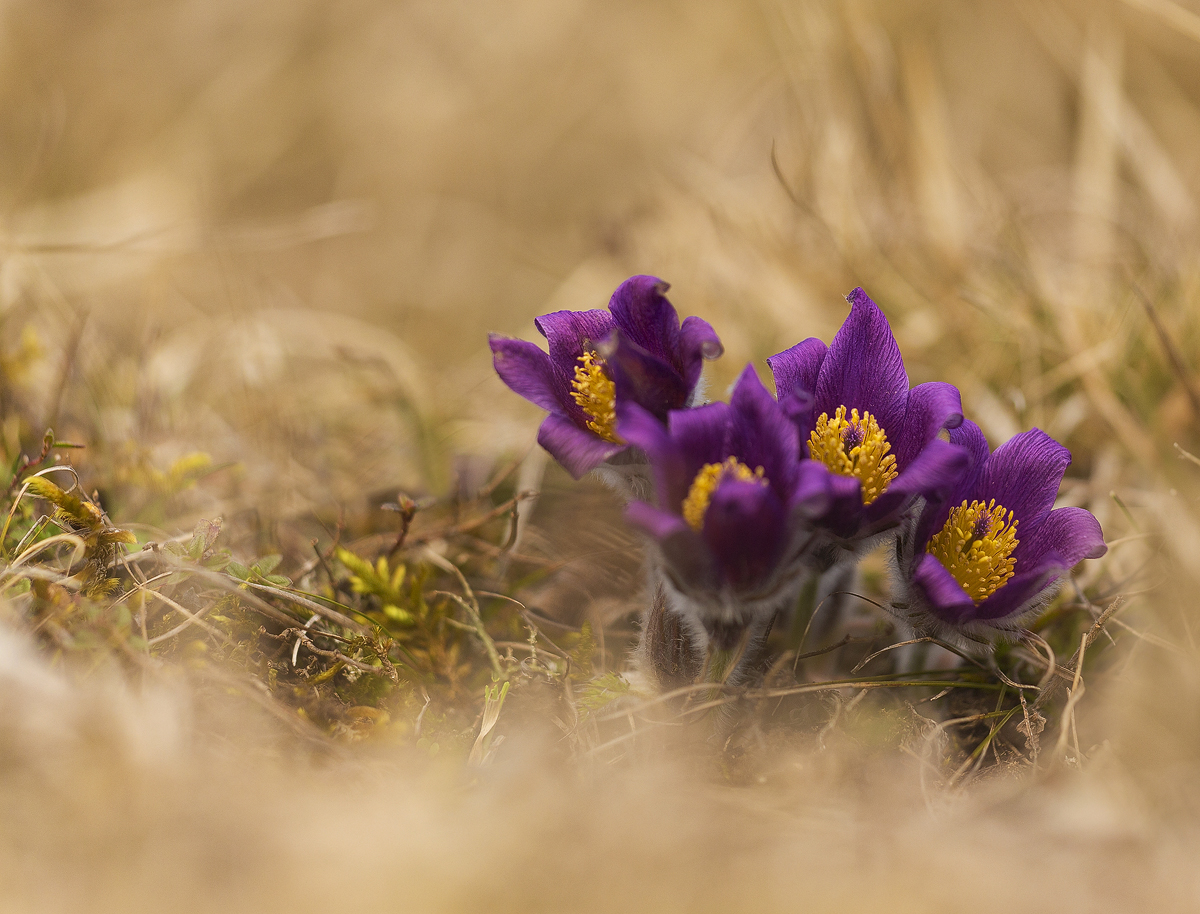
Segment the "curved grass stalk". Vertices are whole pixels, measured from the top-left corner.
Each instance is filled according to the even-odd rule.
[[[204,608],[198,613],[194,613],[157,591],[136,583],[136,588],[159,600],[186,617],[189,621],[166,635],[159,636],[149,641],[148,646],[157,643],[183,630],[191,624],[198,625],[228,645],[232,640],[219,630],[203,620],[201,616],[208,608]]]
[[[465,599],[453,594],[447,594],[462,606],[467,613],[484,647],[493,670],[498,679],[506,679],[505,673],[497,650],[483,623],[477,600],[469,584],[459,568],[427,547],[424,552],[428,560],[439,567],[454,574],[463,588]]]
[[[967,688],[989,691],[998,691],[1003,686],[993,683],[958,680],[918,680],[910,677],[921,674],[906,673],[864,678],[808,683],[792,687],[731,690],[729,694],[713,702],[689,706],[686,713],[695,713],[706,709],[714,704],[723,704],[739,699],[753,700],[788,697],[793,695],[806,694],[845,688],[877,688],[918,687]],[[714,690],[714,683],[693,683],[650,698],[635,707],[612,712],[591,718],[596,723],[625,718],[632,712],[642,712],[651,708],[694,693]],[[911,678],[899,680],[892,678],[899,675]]]
[[[26,479],[17,495],[14,499],[4,523],[3,528],[0,528],[0,551],[2,551],[11,525],[12,520],[21,501],[30,488],[30,483],[32,479],[44,476],[54,472],[67,472],[73,477],[73,483],[68,492],[72,491],[79,486],[79,480],[77,472],[70,465],[59,465],[46,468],[31,475]]]
[[[0,572],[0,578],[8,579],[0,587],[0,596],[20,578],[14,574],[17,569],[48,548],[63,543],[71,543],[75,548],[69,565],[74,565],[86,551],[86,545],[81,537],[73,533],[61,533],[35,543],[22,552],[14,561]],[[66,574],[59,576],[66,579]]]

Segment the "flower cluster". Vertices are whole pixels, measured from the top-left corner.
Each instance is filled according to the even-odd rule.
[[[607,311],[557,312],[536,320],[550,353],[528,342],[491,336],[496,371],[511,389],[549,411],[538,435],[543,446],[576,478],[594,469],[641,480],[641,486],[625,486],[628,521],[645,534],[651,569],[681,632],[708,651],[761,642],[776,619],[790,611],[805,580],[861,555],[888,537],[895,538],[896,570],[891,609],[917,631],[961,641],[990,641],[1021,628],[1049,600],[1072,565],[1106,552],[1099,524],[1080,508],[1052,509],[1070,454],[1036,428],[991,451],[976,424],[964,419],[958,389],[934,381],[910,387],[902,357],[885,315],[861,288],[849,294],[850,313],[829,345],[812,337],[766,360],[777,388],[774,397],[748,365],[733,386],[728,403],[701,403],[701,364],[724,351],[710,324],[692,316],[681,322],[665,296],[667,285],[654,277],[635,276],[616,289]]]

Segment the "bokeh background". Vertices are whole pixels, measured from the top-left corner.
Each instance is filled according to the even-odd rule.
[[[1180,351],[1194,352],[1200,125],[1196,16],[1165,0],[1118,3],[548,3],[296,3],[12,3],[3,10],[3,315],[15,330],[32,313],[47,349],[80,343],[68,389],[42,411],[66,410],[110,442],[132,441],[149,450],[199,447],[248,467],[256,491],[299,505],[361,497],[364,478],[383,488],[445,486],[445,454],[511,452],[526,447],[537,414],[505,394],[488,367],[486,331],[532,336],[531,317],[555,308],[600,307],[625,275],[649,271],[673,283],[676,305],[719,326],[729,351],[712,376],[718,393],[746,362],[837,327],[848,289],[862,284],[892,315],[916,380],[954,375],[976,417],[996,440],[1034,423],[1080,445],[1083,460],[1150,459],[1156,444],[1194,435],[1195,405],[1169,366],[1133,287],[1142,289]]]
[[[493,896],[497,910],[535,909],[562,888],[547,860],[563,860],[574,901],[545,910],[602,909],[606,868],[629,873],[616,896],[624,908],[721,910],[802,900],[789,855],[817,855],[815,903],[839,911],[877,903],[926,911],[1053,897],[1061,910],[1086,910],[1100,896],[1184,911],[1200,905],[1187,849],[1194,849],[1200,685],[1194,645],[1198,467],[1178,451],[1200,452],[1200,7],[1192,0],[760,0],[748,3],[515,0],[508,2],[8,0],[0,6],[0,359],[7,381],[3,433],[10,444],[49,425],[89,448],[73,459],[100,485],[114,519],[146,508],[119,484],[123,466],[162,468],[197,450],[220,466],[179,516],[152,518],[185,530],[197,516],[258,514],[280,528],[317,510],[369,511],[398,492],[444,494],[462,476],[529,453],[540,416],[493,377],[486,332],[533,337],[532,317],[553,309],[602,307],[623,277],[645,271],[669,280],[677,309],[709,319],[726,342],[726,356],[708,370],[716,397],[742,368],[811,335],[829,338],[847,312],[842,296],[859,284],[888,312],[914,381],[951,380],[994,445],[1035,424],[1071,446],[1075,458],[1060,500],[1094,510],[1114,546],[1103,569],[1131,594],[1131,649],[1106,689],[1093,688],[1091,732],[1107,760],[1066,784],[1004,785],[955,819],[926,795],[880,791],[829,767],[805,770],[832,793],[663,797],[661,771],[632,787],[551,785],[531,800],[515,785],[534,775],[519,767],[452,825],[455,801],[436,783],[397,797],[376,783],[349,797],[304,771],[290,788],[314,791],[308,819],[233,763],[188,775],[207,787],[181,799],[166,771],[189,767],[188,738],[129,749],[190,701],[171,691],[153,714],[128,695],[95,709],[29,673],[16,701],[55,726],[16,728],[10,753],[19,772],[62,744],[80,760],[58,783],[4,794],[10,804],[47,802],[47,834],[32,857],[53,886],[54,860],[73,846],[61,823],[79,814],[83,835],[137,844],[173,817],[191,824],[177,869],[151,867],[158,891],[186,893],[195,910],[248,910],[284,899],[298,911],[339,897],[394,910],[386,847],[404,847],[409,893],[433,911]],[[90,899],[96,911],[138,903],[139,855],[100,857],[75,884],[43,893],[27,878],[31,910]],[[325,831],[347,827],[328,807],[364,801],[383,811],[361,826],[376,844],[357,858]],[[588,827],[507,828],[527,801],[549,822],[571,803],[587,811]],[[76,785],[91,758],[110,761],[126,802]],[[264,836],[253,816],[304,820],[316,845]],[[629,844],[613,841],[658,802],[682,825],[657,824]],[[308,893],[291,881],[313,846],[331,862]],[[440,895],[460,855],[484,855],[464,890]],[[543,517],[543,541],[569,539],[571,507]],[[728,861],[733,879],[694,875],[704,854]],[[565,596],[581,618],[595,596],[576,580]],[[427,826],[422,844],[394,824],[406,815]],[[850,875],[864,860],[880,883],[855,888]],[[566,477],[549,467],[543,484],[566,492]],[[109,720],[92,747],[84,721]],[[378,882],[345,887],[356,866]],[[675,841],[691,854],[683,863],[661,849]]]

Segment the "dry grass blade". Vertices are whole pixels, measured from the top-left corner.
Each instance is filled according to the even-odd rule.
[[[1181,459],[1187,460],[1199,466],[1200,466],[1200,458],[1193,454],[1183,449],[1178,443],[1174,443],[1173,446],[1179,454]]]
[[[1034,710],[1040,710],[1051,701],[1066,682],[1077,682],[1081,673],[1081,666],[1084,654],[1104,630],[1105,626],[1121,607],[1127,603],[1127,597],[1123,595],[1114,599],[1082,636],[1079,648],[1068,663],[1061,669],[1054,669],[1054,676],[1042,689],[1034,705]]]
[[[1082,755],[1080,751],[1075,716],[1075,708],[1083,696],[1085,689],[1082,678],[1082,666],[1089,642],[1088,633],[1084,633],[1080,641],[1080,646],[1076,654],[1074,665],[1075,670],[1072,685],[1068,690],[1068,700],[1062,711],[1059,735],[1055,750],[1055,758],[1074,763],[1077,767],[1082,765]],[[1075,754],[1073,758],[1066,756],[1068,738],[1072,741]]]
[[[498,679],[504,679],[504,670],[494,643],[484,625],[477,601],[469,584],[459,568],[432,550],[427,548],[422,553],[430,562],[455,576],[463,590],[465,596],[447,594],[466,611],[473,627],[485,650],[494,673]]]
[[[1193,419],[1200,422],[1200,391],[1198,391],[1177,347],[1164,326],[1155,307],[1146,294],[1138,285],[1134,284],[1133,288],[1151,322],[1160,343],[1172,369],[1187,395],[1192,408]],[[1200,24],[1200,16],[1196,20]]]
[[[326,619],[348,630],[361,634],[369,633],[369,628],[329,606],[285,588],[250,581],[246,581],[243,585],[257,591],[270,594],[275,597],[289,601],[312,611],[318,616]]]
[[[228,644],[232,641],[227,635],[204,621],[201,617],[207,610],[203,609],[195,613],[187,609],[175,601],[156,590],[138,585],[138,589],[150,597],[163,603],[184,617],[187,621],[160,638],[151,639],[150,644],[156,643],[179,634],[191,625],[196,625],[204,629],[207,633],[224,643]]]

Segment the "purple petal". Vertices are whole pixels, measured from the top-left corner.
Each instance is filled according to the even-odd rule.
[[[815,392],[815,413],[825,412],[832,416],[838,406],[871,412],[886,434],[896,435],[903,426],[909,386],[901,355],[885,316],[860,287],[847,296],[851,304],[850,314],[836,334],[820,370]]]
[[[812,432],[815,428],[816,418],[814,411],[815,400],[811,394],[800,390],[795,390],[779,401],[780,407],[796,429],[796,433],[802,459],[808,456],[808,445]]]
[[[656,509],[644,502],[634,501],[626,509],[626,516],[630,523],[640,528],[654,538],[666,563],[666,572],[679,584],[691,587],[711,588],[719,584],[714,564],[704,539],[676,515]]]
[[[680,325],[678,313],[665,296],[670,285],[654,276],[638,275],[623,282],[614,293],[609,304],[614,321],[627,338],[673,369],[685,391],[684,401],[678,404],[679,409],[685,406],[699,379],[704,359],[713,359],[723,354],[723,348],[712,326],[698,317],[690,317]]]
[[[1020,542],[1017,551],[1018,567],[1027,566],[1031,568],[1052,563],[1058,564],[1065,568],[1071,568],[1082,560],[1098,558],[1104,555],[1107,549],[1099,523],[1089,511],[1076,507],[1065,507],[1051,511],[1036,529],[1023,536],[1022,525],[1018,525],[1017,531]]]
[[[863,520],[863,507],[861,499],[861,482],[855,477],[834,473],[816,461],[808,460],[801,463],[809,474],[819,473],[824,477],[827,503],[826,511],[814,518],[814,522],[823,529],[838,537],[849,538],[860,532]],[[811,476],[808,485],[813,485]]]
[[[1057,495],[1064,472],[1071,459],[1069,451],[1038,428],[1015,436],[990,454],[966,498],[984,501],[994,499],[1012,513],[1029,532],[1049,512]]]
[[[663,539],[684,531],[692,529],[680,515],[659,509],[640,501],[633,501],[626,507],[626,519],[655,539]]]
[[[678,358],[681,330],[677,311],[664,296],[670,285],[654,276],[638,275],[625,280],[615,291],[608,306],[617,327],[633,341],[662,360],[672,365],[683,374]]]
[[[619,403],[617,410],[618,421],[617,432],[622,439],[644,451],[650,464],[659,505],[670,510],[678,510],[695,474],[694,470],[689,472],[689,466],[681,449],[668,433],[667,428],[645,409],[633,403]]]
[[[940,504],[945,501],[958,484],[969,467],[969,456],[966,450],[939,439],[934,438],[905,471],[900,473],[883,494],[864,509],[865,516],[873,523],[878,523],[888,515],[901,512],[919,496]]]
[[[826,514],[829,510],[833,500],[830,473],[823,465],[811,460],[805,460],[798,463],[795,485],[787,506],[790,513],[806,520],[818,518]]]
[[[702,534],[725,581],[736,587],[749,587],[770,576],[785,544],[785,513],[779,500],[769,487],[756,483],[727,478],[716,489],[705,514]]]
[[[1041,593],[1055,584],[1067,571],[1060,564],[1031,569],[1015,575],[989,597],[976,606],[968,618],[998,622],[1015,615],[1024,607]]]
[[[962,424],[949,432],[950,443],[963,449],[967,456],[967,467],[957,484],[949,495],[930,499],[922,510],[915,529],[915,541],[918,551],[923,550],[930,537],[944,526],[951,509],[963,501],[975,498],[976,483],[989,456],[989,445],[983,433],[975,423],[965,419]]]
[[[704,406],[685,410],[674,411],[669,415],[668,426],[671,438],[686,456],[690,472],[694,476],[704,464],[721,462],[729,453],[730,430],[732,422],[732,410],[730,404],[715,402]]]
[[[680,351],[685,383],[690,394],[695,389],[701,374],[703,361],[716,359],[724,353],[724,347],[711,325],[706,321],[696,316],[690,316],[682,322],[680,334]]]
[[[803,455],[808,454],[804,448],[815,426],[814,395],[819,370],[829,349],[822,340],[809,338],[782,352],[768,358],[767,362],[773,373],[778,401],[785,413],[796,428]]]
[[[560,415],[550,414],[541,424],[538,434],[538,442],[548,452],[577,480],[612,455],[622,450],[626,446],[606,441],[592,432],[581,429],[568,419]]]
[[[961,623],[972,619],[976,608],[974,602],[957,581],[935,556],[925,554],[918,562],[913,574],[913,582],[928,602],[934,615],[946,622],[953,624]]]
[[[963,420],[961,398],[958,389],[950,384],[942,382],[928,382],[917,386],[909,391],[903,430],[899,437],[892,440],[893,452],[896,456],[898,469],[902,472],[920,453],[929,442],[935,439],[943,428],[955,428],[961,425]]]
[[[752,366],[747,365],[735,385],[731,398],[732,421],[728,451],[752,469],[762,465],[766,476],[781,501],[786,500],[791,490],[799,454],[799,444],[795,428],[776,401],[766,389]]]
[[[782,401],[794,393],[805,393],[811,396],[815,392],[819,372],[829,350],[824,342],[816,338],[809,338],[792,347],[768,358],[767,363],[773,374],[778,399]]]
[[[536,318],[534,322],[539,332],[547,339],[550,357],[556,368],[568,378],[572,378],[577,359],[588,349],[596,349],[611,333],[615,325],[611,315],[605,310],[597,309],[586,311],[557,311]]]
[[[568,398],[564,379],[556,373],[547,353],[531,342],[489,334],[489,344],[492,351],[495,370],[507,386],[518,394],[541,408],[554,412],[562,412]]]
[[[692,390],[686,386],[684,380],[672,366],[626,337],[619,329],[603,350],[615,384],[617,400],[634,402],[653,413],[660,421],[666,421],[667,413],[673,409],[681,409],[686,406]]]
[[[990,447],[981,429],[972,420],[964,420],[960,426],[951,429],[949,433],[950,442],[965,449],[968,455],[972,474],[980,473],[990,453]],[[964,482],[964,487],[970,487],[972,477],[968,477]]]

